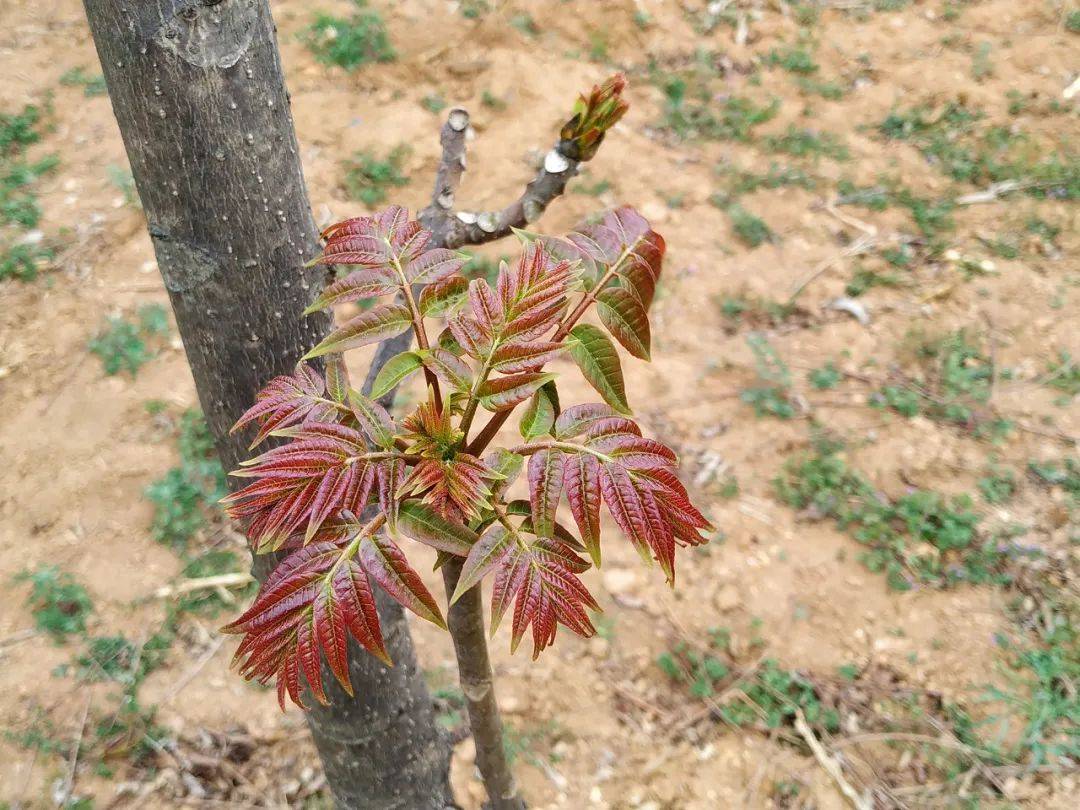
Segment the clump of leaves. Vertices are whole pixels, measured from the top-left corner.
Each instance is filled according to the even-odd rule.
[[[349,71],[373,62],[388,62],[396,59],[396,53],[391,44],[382,17],[375,11],[367,9],[365,0],[353,0],[356,8],[349,17],[343,18],[321,13],[317,14],[313,22],[302,35],[302,39],[318,60],[324,64],[337,66]]]
[[[765,140],[765,146],[772,151],[780,152],[799,157],[811,157],[815,159],[824,157],[837,161],[846,161],[851,157],[848,148],[838,136],[828,132],[816,132],[806,129],[801,129],[792,124],[783,133],[768,136]]]
[[[244,636],[236,655],[242,675],[264,682],[277,678],[279,700],[300,702],[301,678],[319,701],[327,700],[319,667],[322,655],[344,689],[350,690],[345,639],[350,635],[369,652],[387,661],[369,579],[422,618],[445,628],[440,608],[399,545],[408,539],[434,547],[442,560],[457,556],[463,567],[451,604],[486,578],[493,580],[492,629],[513,603],[512,650],[531,627],[534,657],[554,641],[559,624],[587,638],[595,632],[588,611],[599,609],[579,575],[600,561],[600,511],[603,504],[644,560],[656,559],[669,582],[674,582],[676,546],[706,543],[700,532],[710,527],[677,478],[675,452],[643,434],[631,416],[616,341],[632,356],[648,360],[652,346],[647,311],[654,297],[665,249],[664,240],[632,208],[619,208],[563,238],[524,235],[521,256],[501,265],[494,285],[460,275],[466,258],[446,248],[427,249],[431,235],[396,205],[377,214],[341,222],[325,231],[326,247],[316,262],[357,267],[351,274],[327,287],[310,308],[394,295],[340,326],[306,355],[326,358],[325,376],[302,362],[293,376],[274,379],[234,428],[260,424],[255,445],[272,434],[288,441],[255,457],[234,473],[253,482],[226,500],[257,552],[284,550],[289,555],[265,581],[252,607],[226,629]],[[429,395],[412,413],[396,421],[377,402],[351,387],[341,353],[406,332],[412,330],[419,347],[392,358],[375,378],[370,397],[379,397],[413,374],[424,373]],[[568,355],[604,402],[562,407],[548,363]],[[584,155],[598,139],[594,131],[613,117],[585,109],[562,132]],[[526,405],[518,427],[524,443],[491,451],[489,443],[517,405]],[[507,500],[508,487],[523,470],[529,487],[529,500]],[[425,320],[437,314],[447,318],[447,329],[432,340]],[[473,436],[473,422],[482,410],[493,414],[484,428]],[[564,495],[577,533],[558,517]],[[594,308],[604,329],[580,320]],[[378,509],[374,518],[359,520],[370,503]]]
[[[692,71],[670,74],[659,74],[654,78],[662,88],[666,99],[662,126],[682,138],[703,138],[717,140],[749,141],[755,128],[776,116],[780,106],[779,100],[773,99],[763,105],[742,96],[730,95],[718,100],[714,93],[711,81],[713,71],[710,65],[699,64]]]
[[[80,634],[85,632],[87,619],[92,611],[92,603],[86,590],[67,573],[54,566],[48,566],[33,572],[24,572],[16,577],[16,581],[27,581],[32,585],[28,601],[38,629],[49,634],[58,641],[63,641],[69,634]]]
[[[0,280],[11,278],[28,281],[36,277],[40,265],[52,258],[53,250],[41,242],[41,235],[30,232],[39,224],[42,214],[35,190],[38,180],[55,169],[59,161],[54,154],[32,162],[25,158],[25,148],[41,139],[38,127],[42,115],[38,107],[26,106],[21,112],[13,114],[0,113]]]
[[[988,469],[986,474],[977,481],[977,485],[984,500],[992,504],[1002,504],[1010,500],[1017,491],[1017,482],[1011,470],[995,465]]]
[[[1073,199],[1080,197],[1080,160],[1075,155],[1034,149],[1025,135],[1004,126],[988,124],[982,111],[970,109],[960,102],[950,102],[938,110],[919,105],[905,110],[894,110],[879,124],[879,131],[886,139],[907,141],[917,148],[928,162],[956,181],[980,185],[1013,180],[1027,183],[1027,193],[1034,196]]]
[[[368,151],[360,150],[343,163],[345,189],[351,199],[358,200],[370,206],[376,206],[386,201],[390,189],[408,185],[409,179],[402,172],[402,168],[409,151],[405,145],[399,145],[391,150],[383,159]]]
[[[797,410],[791,395],[791,375],[789,369],[775,349],[764,335],[757,333],[747,336],[747,343],[753,352],[756,371],[761,384],[741,391],[740,398],[752,407],[758,417],[770,415],[783,419],[791,419],[796,415]]]
[[[85,67],[79,66],[71,69],[62,74],[59,80],[61,85],[67,86],[82,87],[85,97],[94,97],[108,95],[108,90],[104,76],[100,74],[92,75],[86,72]]]
[[[764,220],[752,213],[739,204],[734,203],[725,208],[734,232],[739,239],[750,248],[755,248],[768,241],[772,241],[773,233]]]
[[[206,524],[208,514],[226,493],[225,475],[216,455],[212,437],[200,412],[196,410],[188,410],[182,414],[179,425],[177,442],[181,464],[172,468],[146,489],[145,495],[155,508],[151,530],[155,540],[179,550],[186,549],[191,537]]]
[[[810,371],[808,375],[808,379],[812,387],[817,390],[830,390],[836,387],[840,382],[843,376],[841,372],[832,361],[828,361],[821,367]]]
[[[717,706],[721,721],[740,727],[760,726],[766,729],[775,729],[793,722],[796,713],[801,710],[809,724],[835,733],[840,727],[839,712],[822,701],[813,682],[797,671],[784,669],[774,658],[765,658],[746,677],[737,677],[739,668],[730,651],[730,633],[722,628],[710,631],[707,647],[699,648],[683,641],[657,657],[657,665],[673,682],[685,684],[691,696],[701,699],[709,699],[719,692],[729,696]]]
[[[870,570],[884,573],[891,588],[905,591],[919,584],[945,588],[963,582],[1005,584],[1011,581],[1010,560],[1025,553],[1015,545],[979,535],[980,516],[972,510],[972,500],[965,495],[949,499],[933,491],[913,489],[894,501],[877,491],[861,474],[849,467],[835,447],[819,446],[813,453],[791,460],[774,483],[780,499],[809,516],[833,519],[867,549],[860,557]]]
[[[1065,405],[1080,394],[1080,365],[1067,350],[1058,350],[1057,358],[1048,364],[1045,380],[1045,384],[1062,392],[1065,396]]]
[[[111,376],[127,370],[134,378],[139,368],[155,356],[156,352],[146,342],[165,337],[169,330],[167,310],[161,304],[150,304],[140,307],[137,313],[137,320],[131,321],[119,316],[109,317],[103,330],[88,343],[88,350],[101,359],[105,373]]]
[[[802,75],[808,75],[816,73],[819,68],[812,55],[805,48],[794,46],[771,50],[764,60],[769,66],[778,66],[789,72]]]
[[[601,85],[594,87],[589,96],[581,95],[576,101],[570,118],[561,128],[559,151],[572,159],[588,161],[595,155],[606,134],[626,113],[628,106],[621,95],[627,83],[623,74],[616,74]]]

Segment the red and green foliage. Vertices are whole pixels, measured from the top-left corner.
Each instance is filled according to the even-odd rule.
[[[243,522],[255,552],[284,551],[287,555],[262,587],[253,605],[226,629],[244,636],[235,657],[243,676],[265,683],[276,677],[279,699],[300,702],[303,676],[318,701],[327,700],[320,673],[323,659],[348,691],[348,636],[374,655],[388,661],[372,591],[376,585],[416,614],[445,628],[441,609],[402,550],[415,541],[438,550],[438,566],[453,556],[461,559],[461,575],[451,603],[488,578],[492,585],[491,632],[510,610],[512,651],[531,627],[534,656],[554,642],[559,624],[586,638],[595,632],[588,613],[599,608],[580,576],[600,561],[602,508],[647,562],[657,561],[668,582],[674,584],[676,547],[705,543],[701,531],[710,527],[677,477],[677,455],[660,442],[644,437],[630,410],[617,344],[640,360],[650,358],[649,310],[661,271],[665,242],[635,210],[623,206],[561,238],[519,232],[523,250],[514,263],[501,265],[495,284],[461,276],[464,257],[448,249],[427,247],[432,236],[396,205],[375,215],[350,219],[326,229],[324,250],[315,262],[353,268],[351,273],[326,288],[310,309],[368,299],[375,304],[344,323],[310,351],[293,376],[272,380],[234,429],[258,425],[253,447],[273,436],[281,441],[234,472],[252,482],[227,498],[231,516]],[[562,134],[588,156],[625,109],[616,80],[583,97]],[[389,360],[366,396],[351,386],[341,354],[406,332],[413,331],[418,346]],[[424,374],[429,397],[412,413],[396,421],[375,399],[418,372]],[[551,366],[575,364],[603,401],[562,407]],[[500,427],[519,405],[521,443],[498,449],[488,447]],[[471,430],[481,410],[492,413],[482,431]],[[514,497],[511,488],[522,473],[527,497]],[[431,341],[428,329],[434,319],[446,325]],[[305,361],[325,357],[323,374]],[[600,326],[581,320],[593,308]]]

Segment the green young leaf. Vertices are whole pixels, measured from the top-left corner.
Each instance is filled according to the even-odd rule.
[[[598,294],[597,301],[597,311],[601,321],[616,339],[632,356],[648,361],[650,357],[650,328],[647,312],[636,296],[627,289],[619,287],[609,287]]]
[[[472,547],[463,566],[459,580],[450,601],[451,606],[465,593],[477,584],[501,562],[503,558],[512,548],[515,538],[503,525],[496,523],[490,526]]]
[[[461,359],[450,351],[440,347],[418,352],[423,364],[445,382],[457,391],[469,391],[472,385],[472,369]]]
[[[477,535],[465,526],[451,522],[442,517],[429,506],[418,501],[407,501],[401,504],[397,522],[397,529],[408,537],[439,550],[460,557],[466,557],[477,540]]]
[[[349,392],[349,403],[364,432],[376,446],[385,449],[393,448],[394,443],[394,426],[392,420],[387,412],[381,405],[353,390]]]
[[[350,389],[349,379],[343,356],[339,354],[329,356],[325,364],[325,376],[327,392],[336,403],[345,403]]]
[[[379,372],[374,380],[370,394],[371,398],[378,399],[390,391],[423,366],[420,355],[413,351],[405,351],[395,356],[388,361]]]
[[[540,388],[531,398],[522,416],[519,427],[521,435],[528,441],[546,434],[549,434],[554,424],[558,407],[558,396],[553,382],[549,382]]]
[[[631,413],[626,397],[625,387],[620,362],[616,348],[609,338],[597,327],[590,324],[579,324],[572,329],[568,338],[568,343],[571,355],[588,381],[611,407],[624,414]]]
[[[340,352],[377,342],[400,334],[412,325],[412,317],[407,307],[401,304],[386,304],[367,311],[352,319],[341,327],[335,330],[313,349],[307,353],[303,359],[308,359],[334,352]]]
[[[432,317],[444,314],[453,310],[466,299],[468,290],[468,281],[460,275],[455,275],[437,283],[426,285],[421,292],[418,305],[422,314],[426,317]]]

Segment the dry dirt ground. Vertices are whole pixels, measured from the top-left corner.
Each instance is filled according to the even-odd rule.
[[[409,146],[394,199],[415,209],[425,204],[437,153],[435,98],[471,108],[476,132],[462,197],[485,208],[516,195],[577,92],[619,67],[629,73],[631,110],[571,192],[551,206],[542,229],[560,233],[603,205],[634,203],[669,243],[662,293],[654,305],[653,364],[625,361],[633,405],[646,427],[680,449],[685,477],[721,531],[707,548],[684,554],[674,592],[625,545],[608,540],[604,567],[586,580],[604,606],[600,637],[584,641],[566,634],[534,664],[499,635],[493,653],[517,771],[532,807],[587,808],[844,807],[841,780],[882,807],[1071,807],[1077,796],[1077,656],[1070,616],[1076,607],[1077,469],[1049,484],[1028,463],[1076,464],[1080,426],[1074,358],[1079,357],[1076,100],[1064,95],[1080,67],[1075,3],[1046,0],[871,2],[451,2],[371,0],[384,17],[398,58],[350,72],[320,64],[299,38],[317,10],[348,15],[348,3],[273,2],[313,208],[322,224],[365,209],[344,192],[340,162],[357,151]],[[147,486],[177,464],[176,423],[196,398],[175,328],[138,373],[109,376],[87,346],[108,317],[166,301],[140,210],[124,197],[125,154],[107,99],[70,80],[74,68],[100,74],[80,3],[75,0],[0,0],[0,109],[47,108],[30,160],[56,153],[60,165],[37,181],[43,239],[56,250],[33,281],[0,279],[0,807],[326,806],[301,716],[228,672],[232,640],[216,629],[239,605],[179,615],[171,644],[136,690],[141,715],[124,716],[118,698],[126,672],[101,683],[74,665],[91,638],[123,635],[139,648],[164,624],[170,603],[154,591],[182,577],[183,557],[152,537]],[[943,552],[947,502],[916,531],[893,512],[884,519],[903,560],[890,578],[863,563],[867,525],[842,526],[826,506],[782,498],[773,480],[815,451],[861,473],[880,504],[918,493],[971,494],[977,545],[987,543],[992,582],[971,584],[921,572],[920,562],[966,572],[971,548]],[[86,587],[93,606],[87,630],[62,644],[35,628],[30,583],[17,577],[52,565]],[[983,167],[965,176],[950,148],[995,139],[1021,167],[1006,175],[1030,185],[951,205],[1003,177]],[[417,625],[414,637],[449,726],[457,722],[451,644],[438,630]],[[709,138],[718,119],[741,126],[751,114],[730,99],[778,102],[774,116],[737,137]],[[480,807],[467,739],[456,746],[454,781],[464,806]],[[241,548],[234,533],[214,518],[191,539],[187,553]],[[961,329],[974,353],[951,354],[932,343]],[[919,411],[869,405],[890,386]],[[794,722],[797,703],[825,752],[816,756]],[[1014,493],[989,500],[979,490],[1012,475]],[[567,365],[567,399],[589,396]],[[770,231],[760,241],[740,210],[759,216]],[[983,112],[969,136],[956,111]],[[822,436],[845,443],[837,455],[822,451]],[[1011,540],[1033,554],[1000,552]],[[1048,176],[1039,161],[1061,158]]]

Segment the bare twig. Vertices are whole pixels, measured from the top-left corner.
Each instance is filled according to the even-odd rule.
[[[788,300],[788,305],[792,304],[805,289],[809,285],[844,258],[864,253],[873,248],[877,241],[876,237],[869,235],[864,235],[838,253],[822,261],[805,277],[795,287]]]
[[[872,810],[871,803],[859,795],[844,776],[842,767],[837,760],[828,753],[819,741],[809,726],[801,709],[797,708],[794,723],[795,730],[800,734],[821,766],[833,780],[843,795],[856,810]]]
[[[991,184],[988,188],[983,190],[958,197],[955,201],[957,205],[966,205],[990,203],[995,202],[1001,197],[1010,193],[1027,188],[1033,185],[1030,181],[1012,179]]]
[[[233,587],[246,585],[254,581],[254,577],[249,572],[236,572],[206,577],[186,580],[176,584],[162,587],[156,590],[154,594],[156,598],[167,598],[206,589],[225,587]]]
[[[215,640],[199,659],[173,686],[161,702],[164,705],[170,703],[199,673],[212,659],[224,644],[224,636],[218,636]]]
[[[58,805],[63,807],[67,805],[73,794],[79,753],[85,730],[88,715],[92,699],[88,696],[84,706],[73,747],[69,757],[68,768]]]

